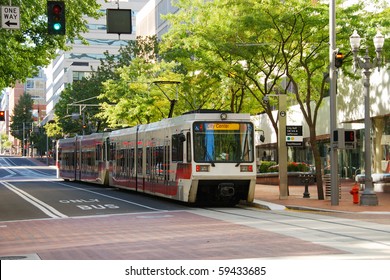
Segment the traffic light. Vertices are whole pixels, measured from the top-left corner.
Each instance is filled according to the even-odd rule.
[[[338,52],[335,56],[335,66],[336,68],[340,68],[341,67],[343,62],[344,56],[341,52]]]
[[[5,111],[0,111],[0,121],[5,121]]]
[[[340,149],[356,149],[357,144],[356,131],[354,130],[348,130],[346,129],[340,128],[333,131],[333,135],[334,147]]]
[[[48,34],[55,35],[65,35],[65,5],[64,1],[48,1],[47,4],[48,29]]]
[[[354,130],[344,130],[344,141],[347,143],[352,143],[356,142],[356,131]]]

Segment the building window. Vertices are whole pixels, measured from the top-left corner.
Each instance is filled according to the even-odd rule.
[[[29,79],[31,80],[27,80],[25,84],[27,89],[30,89],[34,88],[34,80],[33,80]]]
[[[83,79],[85,76],[86,78],[86,72],[74,71],[73,74],[73,81],[79,81]]]

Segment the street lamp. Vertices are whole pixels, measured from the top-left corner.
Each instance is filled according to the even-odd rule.
[[[359,50],[361,38],[356,31],[350,36],[350,43],[354,58],[354,65],[355,71],[357,67],[363,69],[364,79],[363,83],[365,92],[364,97],[365,112],[364,116],[365,132],[365,188],[362,194],[361,193],[360,205],[370,206],[374,206],[378,205],[378,199],[376,194],[373,189],[373,185],[371,171],[371,131],[370,104],[370,81],[371,69],[380,66],[381,54],[384,42],[384,36],[378,31],[373,40],[376,51],[376,57],[371,63],[367,47],[365,57],[361,58],[357,54]]]

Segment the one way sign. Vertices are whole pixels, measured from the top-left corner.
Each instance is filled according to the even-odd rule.
[[[20,18],[19,7],[15,6],[1,6],[1,23],[2,28],[11,29],[20,29]]]

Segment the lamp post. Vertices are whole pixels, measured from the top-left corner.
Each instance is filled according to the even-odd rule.
[[[360,201],[360,205],[370,206],[374,206],[378,205],[378,199],[376,194],[373,189],[373,185],[371,171],[371,129],[370,106],[370,80],[371,70],[377,66],[380,66],[381,53],[384,42],[384,36],[378,31],[376,35],[373,39],[376,51],[376,57],[371,63],[367,47],[365,57],[361,58],[357,54],[359,50],[361,38],[356,31],[350,36],[350,43],[354,58],[354,69],[358,67],[363,70],[364,78],[363,82],[364,88],[364,103],[365,109],[364,114],[365,136],[365,188],[361,195]]]

